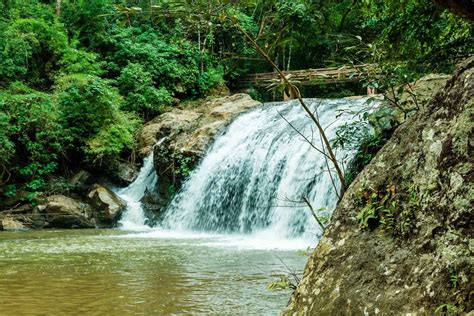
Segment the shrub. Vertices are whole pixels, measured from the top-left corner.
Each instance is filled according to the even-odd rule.
[[[126,149],[131,149],[133,144],[133,136],[140,120],[132,113],[125,113],[120,110],[122,99],[118,93],[117,89],[111,86],[109,81],[93,76],[81,74],[64,76],[59,80],[56,95],[61,115],[61,122],[64,127],[68,149],[74,153],[84,154],[87,159],[95,163],[101,163],[105,157],[117,154]]]
[[[171,43],[158,36],[155,31],[132,27],[125,29],[117,29],[112,31],[109,45],[113,48],[107,57],[109,70],[113,73],[121,74],[121,69],[128,67],[130,62],[141,65],[151,77],[154,86],[166,88],[172,94],[192,94],[199,76],[199,68],[198,63],[200,56],[198,49],[193,45],[185,40]],[[136,65],[132,65],[127,71],[140,71]]]
[[[0,152],[0,162],[17,181],[24,183],[28,191],[38,191],[45,185],[45,178],[56,170],[63,146],[62,141],[62,129],[59,123],[59,112],[50,95],[33,90],[19,83],[13,83],[8,90],[0,92],[0,123],[1,127],[0,138],[1,147]]]
[[[0,83],[6,84],[13,80],[23,79],[26,82],[36,87],[43,88],[48,87],[52,84],[54,75],[58,68],[58,62],[68,46],[68,40],[63,30],[59,25],[52,23],[48,23],[40,19],[18,19],[9,24],[5,32],[0,33],[0,79]]]
[[[210,68],[206,71],[200,74],[198,81],[199,91],[200,89],[201,94],[204,94],[214,87],[219,85],[224,84],[224,69],[222,66],[218,66],[214,68]]]
[[[133,148],[134,142],[134,133],[140,125],[140,121],[134,114],[123,112],[116,113],[114,122],[103,128],[93,137],[87,141],[86,152],[90,160],[100,165],[103,160],[113,160],[118,157],[124,150]]]
[[[131,63],[123,69],[120,76],[117,81],[120,91],[125,97],[125,101],[122,108],[128,111],[132,111],[147,119],[162,112],[165,107],[171,105],[172,97],[166,88],[162,87],[158,89],[154,87],[152,77],[150,73],[144,70],[142,65],[133,63]]]

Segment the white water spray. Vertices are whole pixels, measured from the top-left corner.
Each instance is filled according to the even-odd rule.
[[[137,177],[129,186],[118,191],[117,194],[127,202],[127,209],[120,222],[121,228],[128,230],[147,230],[151,228],[145,224],[146,218],[140,201],[143,197],[146,191],[154,189],[157,181],[157,176],[153,164],[153,152],[149,156],[144,159],[143,165]]]
[[[314,145],[321,148],[320,138],[313,125],[297,101],[268,104],[239,116],[213,144],[197,168],[193,171],[181,190],[174,198],[167,210],[162,226],[170,230],[198,231],[231,234],[252,234],[260,240],[315,239],[321,232],[307,207],[302,201],[306,197],[315,209],[324,209],[328,214],[334,209],[337,199],[327,168],[327,162],[323,155],[310,146],[295,129],[312,140]],[[328,138],[332,140],[338,127],[358,119],[352,114],[340,112],[344,110],[358,111],[364,106],[366,99],[349,100],[345,99],[327,100],[307,99],[308,106],[316,112]],[[346,164],[352,158],[354,153],[340,150],[336,155],[341,164]],[[282,115],[292,124],[294,129],[280,116]],[[337,183],[337,177],[333,172],[333,177]]]

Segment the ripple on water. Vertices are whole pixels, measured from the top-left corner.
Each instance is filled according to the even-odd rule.
[[[268,283],[275,280],[275,276],[288,273],[283,263],[302,272],[305,259],[289,246],[300,249],[303,244],[286,245],[283,250],[272,250],[271,243],[260,240],[255,236],[244,237],[203,234],[174,233],[163,231],[152,231],[141,234],[112,230],[91,230],[87,231],[50,231],[11,233],[5,232],[0,234],[0,301],[3,315],[34,314],[163,314],[182,313],[247,314],[276,314],[287,302],[289,293],[285,291],[270,292],[265,288]]]

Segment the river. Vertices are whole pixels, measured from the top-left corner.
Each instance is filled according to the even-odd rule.
[[[307,259],[295,249],[304,247],[299,242],[275,243],[264,242],[255,236],[239,236],[181,233],[153,230],[143,233],[135,233],[116,229],[106,230],[63,230],[16,232],[0,232],[0,295],[1,315],[36,315],[107,314],[111,315],[168,314],[268,315],[277,315],[288,300],[291,290],[269,290],[266,286],[271,282],[277,280],[279,275],[288,275],[288,267],[300,273]]]

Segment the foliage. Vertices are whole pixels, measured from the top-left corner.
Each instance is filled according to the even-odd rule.
[[[290,286],[290,282],[288,276],[284,275],[280,276],[279,275],[279,280],[277,281],[272,282],[267,285],[267,289],[272,290],[284,290],[289,288]]]
[[[469,21],[456,17],[451,13],[437,6],[431,1],[423,1],[405,0],[403,1],[375,1],[363,9],[372,17],[364,23],[365,29],[369,28],[377,32],[377,36],[373,44],[379,47],[384,47],[386,54],[392,60],[407,61],[412,69],[419,72],[423,72],[427,69],[434,71],[450,71],[452,66],[448,66],[452,61],[466,56],[473,53],[472,39],[473,29],[472,25]],[[400,32],[401,28],[405,31]]]
[[[0,113],[0,163],[3,167],[9,162],[15,151],[15,144],[9,139],[11,126],[9,124],[9,116],[5,113],[3,109]]]
[[[143,29],[134,27],[126,29],[114,29],[108,44],[113,48],[108,53],[107,60],[109,61],[108,66],[112,73],[119,73],[120,69],[126,67],[129,61],[141,64],[143,68],[147,70],[156,85],[164,87],[173,93],[194,93],[196,82],[199,76],[199,53],[194,46],[188,42],[184,41],[173,43],[167,42],[151,29]]]
[[[368,230],[373,230],[379,227],[385,232],[398,239],[405,238],[414,233],[415,220],[413,211],[420,207],[418,198],[413,187],[408,194],[403,192],[398,192],[396,187],[389,184],[386,188],[378,190],[375,189],[363,190],[359,193],[359,197],[362,207],[356,217],[361,229]]]
[[[128,111],[131,111],[143,116],[145,118],[151,118],[162,112],[166,106],[170,106],[172,102],[172,97],[166,88],[162,87],[158,89],[154,87],[152,76],[149,72],[145,71],[142,65],[133,63],[131,63],[123,69],[117,81],[121,94],[125,96],[125,101],[122,108]]]
[[[454,304],[446,303],[448,304],[443,304],[437,307],[435,311],[435,313],[445,314],[450,315],[452,314],[455,315],[458,313],[459,309]]]
[[[99,61],[99,57],[97,54],[78,49],[70,47],[65,50],[63,55],[59,63],[61,67],[61,74],[66,75],[70,75],[82,73],[86,74],[91,75],[99,76],[104,74],[103,68],[106,62]]]
[[[194,163],[194,159],[193,158],[189,156],[185,156],[185,155],[179,152],[175,152],[172,156],[173,160],[173,166],[174,164],[173,173],[175,174],[183,179],[189,176],[190,173],[192,168],[192,164]]]
[[[459,274],[455,271],[457,270],[451,269],[450,271],[450,275],[449,277],[452,288],[455,289],[458,287],[459,281]]]
[[[366,102],[370,110],[354,114],[359,115],[360,120],[344,124],[336,130],[336,134],[331,144],[336,148],[356,151],[354,157],[350,162],[345,174],[346,182],[349,184],[354,180],[356,175],[374,158],[376,154],[390,137],[397,125],[393,109],[382,104],[371,110],[372,105],[376,100],[370,97]]]
[[[0,54],[0,84],[5,84],[13,80],[23,80],[34,86],[42,88],[50,86],[53,80],[54,75],[58,68],[58,63],[68,44],[67,37],[59,25],[39,19],[17,19],[13,23],[9,24],[5,31],[0,34]]]
[[[204,94],[216,86],[223,85],[225,81],[224,82],[223,76],[224,78],[224,69],[222,66],[218,66],[214,68],[210,68],[205,72],[201,73],[198,79],[198,83],[199,91],[203,94]]]
[[[56,96],[61,115],[60,120],[67,136],[65,139],[69,149],[81,148],[90,160],[95,161],[102,160],[103,156],[118,154],[126,149],[131,149],[133,146],[134,132],[138,126],[139,121],[134,115],[125,113],[120,111],[121,97],[116,89],[112,88],[108,81],[92,75],[77,74],[62,76],[58,81]]]
[[[93,137],[89,139],[86,143],[85,151],[89,158],[90,159],[95,162],[102,161],[106,158],[112,159],[119,156],[125,149],[131,150],[134,145],[134,134],[140,124],[140,120],[133,114],[124,112],[117,112],[114,116],[114,121],[110,124],[104,127]]]
[[[28,88],[19,82],[11,84],[9,90],[0,93],[0,117],[3,127],[1,137],[2,147],[0,159],[3,166],[7,168],[9,173],[23,180],[28,191],[35,191],[41,189],[45,183],[45,178],[56,170],[62,150],[62,130],[59,121],[59,112],[50,95]],[[14,155],[16,164],[13,159]]]

